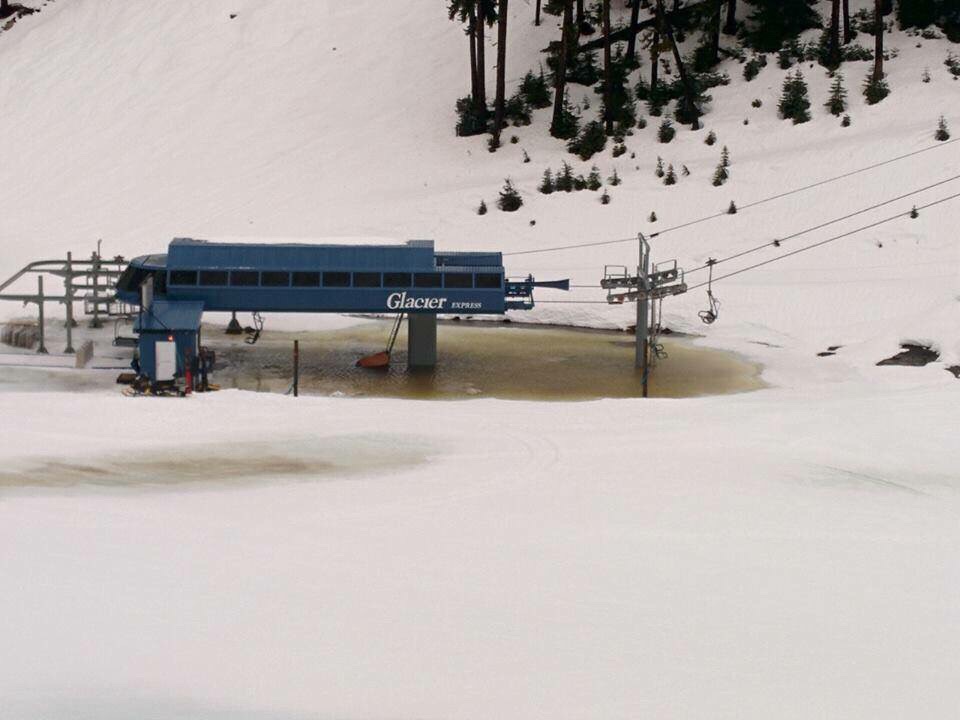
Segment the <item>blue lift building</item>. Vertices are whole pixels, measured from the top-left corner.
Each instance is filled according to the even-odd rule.
[[[117,282],[118,299],[140,307],[137,330],[141,373],[153,382],[168,379],[171,352],[175,353],[175,375],[181,377],[189,358],[196,356],[202,312],[404,313],[408,318],[408,364],[412,367],[433,367],[436,363],[437,315],[501,314],[508,310],[531,310],[534,286],[568,289],[568,281],[538,283],[531,277],[519,280],[506,279],[500,252],[437,252],[431,240],[414,240],[394,245],[219,243],[179,237],[170,242],[167,253],[135,257]]]

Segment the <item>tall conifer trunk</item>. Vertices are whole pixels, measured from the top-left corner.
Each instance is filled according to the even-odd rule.
[[[724,28],[724,33],[730,35],[735,35],[737,31],[736,18],[737,0],[728,0],[726,20]]]
[[[551,126],[551,134],[555,134],[561,121],[565,92],[565,85],[566,63],[571,36],[573,32],[573,0],[563,0],[563,17],[561,35],[561,44],[555,76],[555,93],[553,114]]]
[[[479,96],[477,61],[476,22],[476,17],[472,6],[469,11],[469,27],[468,31],[470,47],[471,90],[471,96],[475,108],[479,109],[479,104],[482,100]]]
[[[637,35],[636,26],[639,20],[640,0],[632,0],[631,8],[630,31],[627,50],[627,58],[633,60],[635,56]]]
[[[610,0],[602,0],[603,27],[604,41],[604,116],[605,130],[608,135],[612,135],[613,131],[613,123],[611,101],[611,58],[610,35]]]
[[[875,23],[875,56],[873,76],[874,81],[880,81],[883,77],[883,36],[884,32],[883,17],[883,0],[875,0],[875,13],[874,17]]]
[[[476,25],[477,83],[477,89],[478,109],[482,117],[487,117],[485,74],[485,40],[484,31],[485,19],[484,2],[482,0],[477,4]]]
[[[505,97],[505,79],[508,11],[508,0],[500,0],[498,12],[498,36],[496,90],[494,127],[492,148],[499,147],[501,131],[504,123]]]
[[[651,70],[650,91],[653,97],[655,95],[658,82],[659,64],[660,42],[661,27],[663,22],[664,9],[663,6],[663,0],[656,0],[653,41],[651,47]]]
[[[538,26],[541,24],[541,0],[536,0],[535,15],[535,25]]]
[[[843,30],[843,43],[846,44],[850,42],[852,38],[852,31],[850,19],[849,0],[842,0]]]
[[[713,65],[719,64],[719,52],[722,11],[724,0],[714,0],[713,16],[710,21],[710,58]]]
[[[828,64],[830,68],[835,68],[839,66],[841,61],[840,48],[840,6],[841,0],[832,0],[831,7],[831,16],[829,33]]]

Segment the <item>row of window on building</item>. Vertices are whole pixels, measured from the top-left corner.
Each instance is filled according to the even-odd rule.
[[[397,289],[410,288],[501,289],[503,275],[497,273],[430,272],[424,273],[392,272],[349,272],[339,271],[319,272],[309,271],[191,270],[170,270],[168,283],[172,286],[236,287],[361,288],[384,288]]]

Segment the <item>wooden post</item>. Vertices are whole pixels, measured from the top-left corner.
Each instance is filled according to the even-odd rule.
[[[294,340],[293,349],[293,393],[294,397],[298,397],[299,391],[299,340]]]

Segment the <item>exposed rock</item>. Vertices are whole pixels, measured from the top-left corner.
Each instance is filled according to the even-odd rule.
[[[890,365],[909,366],[924,366],[939,359],[939,353],[931,349],[930,347],[907,343],[901,345],[902,351],[896,355],[878,362],[878,366]]]

